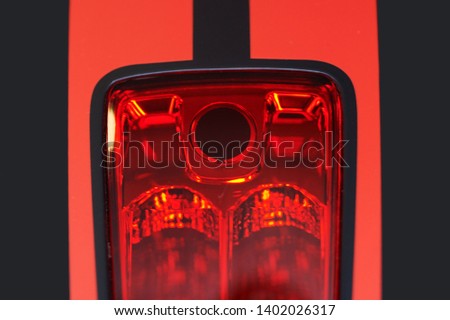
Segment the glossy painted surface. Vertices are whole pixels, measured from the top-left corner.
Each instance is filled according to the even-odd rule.
[[[90,166],[89,116],[91,96],[96,83],[107,73],[116,68],[133,64],[185,60],[192,60],[192,1],[186,0],[148,1],[144,0],[133,1],[133,5],[119,0],[106,1],[72,1],[70,6],[69,83],[69,237],[70,263],[70,281],[71,299],[93,299],[97,298],[95,269]]]
[[[355,256],[354,273],[354,299],[381,298],[381,215],[378,64],[376,2],[352,0],[339,2],[328,0],[313,1],[275,0],[262,1],[250,0],[250,24],[251,58],[318,60],[330,63],[342,69],[352,80],[356,90],[358,110],[358,159]],[[93,299],[97,297],[94,252],[90,166],[89,118],[91,96],[95,85],[104,75],[116,68],[128,65],[192,59],[192,0],[149,1],[137,0],[131,5],[118,0],[100,0],[96,1],[80,0],[71,2],[70,13],[69,82],[69,228],[71,297],[75,299]]]
[[[342,1],[320,0],[316,1],[276,0],[261,1],[250,0],[251,26],[251,58],[287,59],[305,59],[326,61],[342,69],[352,80],[356,93],[358,122],[356,218],[356,228],[353,297],[357,299],[381,299],[381,174],[380,151],[379,81],[378,66],[378,45],[376,1],[364,1],[352,0]]]

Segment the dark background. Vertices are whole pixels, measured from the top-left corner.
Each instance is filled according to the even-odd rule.
[[[378,5],[379,13],[382,137],[383,193],[383,298],[388,299],[450,299],[450,190],[449,147],[447,127],[450,127],[449,52],[450,25],[445,2],[433,1],[379,0]],[[1,42],[0,151],[0,295],[1,299],[68,299],[67,160],[67,60],[68,0],[42,1],[11,1],[2,1],[0,8]]]

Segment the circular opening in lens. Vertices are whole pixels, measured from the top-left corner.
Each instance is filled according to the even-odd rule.
[[[232,104],[222,103],[212,105],[207,111],[200,115],[196,123],[194,130],[195,142],[205,155],[211,158],[222,160],[229,160],[241,154],[247,148],[251,135],[251,127],[246,116]]]

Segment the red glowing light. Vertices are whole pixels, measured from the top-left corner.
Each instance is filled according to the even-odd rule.
[[[287,70],[249,70],[239,70],[166,73],[150,78],[144,77],[118,83],[108,92],[107,138],[118,144],[108,144],[107,157],[108,204],[110,215],[114,297],[119,298],[148,299],[311,299],[336,298],[339,286],[336,258],[339,252],[341,167],[313,166],[303,158],[304,146],[310,142],[324,144],[325,132],[331,132],[336,141],[342,138],[340,97],[332,80],[321,74]],[[314,158],[321,158],[325,153],[322,149],[315,148]]]

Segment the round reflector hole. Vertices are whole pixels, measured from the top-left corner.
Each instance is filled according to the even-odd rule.
[[[211,106],[207,111],[200,115],[197,121],[194,129],[195,141],[205,155],[211,158],[222,160],[229,160],[241,154],[247,148],[251,135],[251,126],[246,116],[232,104],[220,103]]]

